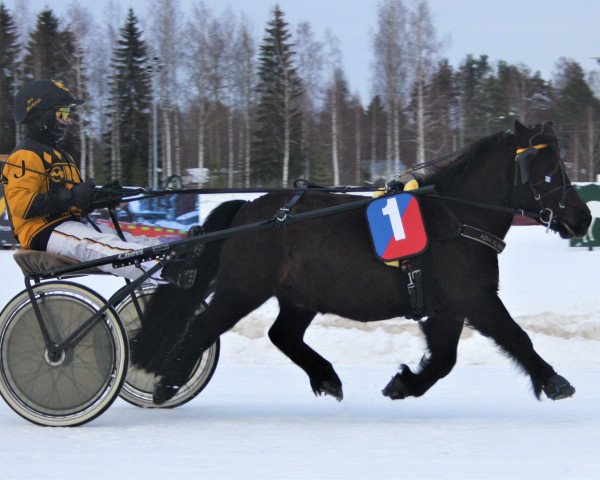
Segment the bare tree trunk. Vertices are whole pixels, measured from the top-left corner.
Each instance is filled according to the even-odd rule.
[[[394,105],[394,119],[393,124],[394,128],[393,133],[394,157],[394,174],[399,173],[400,169],[400,149],[399,122],[399,107],[396,102]]]
[[[290,104],[291,88],[288,69],[284,66],[284,97],[283,101],[284,105],[284,152],[282,178],[282,186],[285,187],[288,185],[289,177],[290,147],[291,126],[290,117]]]
[[[170,110],[166,108],[162,109],[163,123],[163,132],[164,144],[162,149],[163,151],[163,170],[162,174],[163,180],[170,177],[173,173],[172,163],[172,152],[171,131]]]
[[[425,119],[424,112],[425,108],[424,103],[423,84],[422,73],[418,73],[417,84],[417,126],[417,155],[416,162],[417,164],[425,162]]]
[[[87,139],[85,134],[83,121],[79,123],[79,136],[81,152],[80,153],[80,169],[81,175],[85,178],[93,176],[93,171],[88,173],[87,156]],[[79,98],[83,98],[82,92],[84,91],[83,80],[83,66],[81,61],[83,53],[81,47],[77,45],[77,64],[75,69],[76,79],[76,83],[75,90],[78,94]],[[79,39],[76,39],[77,43],[79,43]]]
[[[356,185],[359,185],[361,181],[361,152],[362,148],[361,121],[361,108],[359,102],[355,107],[355,135],[356,139],[355,148],[355,181]]]
[[[201,99],[199,104],[198,135],[198,153],[197,157],[198,163],[198,167],[201,175],[203,172],[205,160],[205,123],[205,110],[204,99]]]
[[[227,113],[228,137],[228,188],[233,188],[234,178],[234,168],[235,164],[234,159],[234,146],[233,123],[233,110],[230,106]]]
[[[376,159],[377,153],[377,144],[376,146],[377,138],[377,119],[375,113],[375,112],[372,113],[371,122],[371,161],[374,162],[377,158]]]
[[[176,111],[174,113],[174,157],[175,161],[174,168],[174,173],[177,175],[182,175],[181,154],[180,122],[179,113],[180,112]]]
[[[244,136],[245,140],[244,145],[244,156],[245,174],[244,185],[246,188],[250,187],[251,171],[251,140],[250,133],[251,135],[250,124],[250,108],[249,101],[246,108],[246,112],[244,116]]]
[[[390,108],[392,109],[388,110],[389,114],[386,119],[387,128],[386,129],[386,178],[390,178],[392,169],[392,159],[394,154],[393,141],[393,132],[394,128],[393,117],[393,107]]]
[[[337,93],[335,83],[331,93],[331,131],[332,153],[332,162],[333,180],[335,186],[340,184],[338,149],[338,122]]]

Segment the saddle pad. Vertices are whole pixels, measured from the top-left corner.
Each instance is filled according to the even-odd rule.
[[[368,204],[366,210],[367,219],[376,255],[384,262],[417,255],[425,251],[428,245],[428,240],[420,209],[417,198],[409,193],[405,192],[390,196],[379,197]]]

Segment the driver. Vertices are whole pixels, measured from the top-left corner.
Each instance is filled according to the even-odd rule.
[[[65,85],[55,80],[35,80],[24,85],[16,95],[13,112],[16,122],[25,125],[26,133],[24,138],[1,165],[0,175],[13,232],[23,249],[37,250],[65,256],[84,262],[160,244],[159,239],[125,234],[128,241],[123,241],[110,230],[97,231],[84,218],[93,209],[92,204],[96,193],[101,191],[90,177],[83,181],[72,157],[60,145],[72,120],[73,108],[85,102],[72,95]],[[191,288],[196,274],[192,261],[184,258],[173,260],[160,271],[160,277],[148,279],[150,283],[158,284],[169,282],[180,288]],[[136,279],[157,263],[156,259],[137,265],[115,268],[110,265],[101,265],[99,269],[130,279]]]

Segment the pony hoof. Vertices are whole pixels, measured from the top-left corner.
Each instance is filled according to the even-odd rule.
[[[343,394],[342,385],[338,384],[331,381],[324,381],[319,384],[319,388],[315,391],[320,395],[328,395],[334,397],[340,403],[343,399]]]
[[[153,396],[153,404],[160,405],[168,401],[174,397],[177,393],[180,387],[175,385],[170,385],[162,383],[160,380],[154,387]]]
[[[393,400],[397,400],[406,398],[409,394],[408,389],[406,385],[401,378],[400,374],[396,374],[389,382],[386,386],[382,391],[383,395],[388,397]]]
[[[565,378],[557,374],[555,374],[550,378],[542,388],[547,397],[553,400],[558,400],[568,398],[574,395],[575,389]]]

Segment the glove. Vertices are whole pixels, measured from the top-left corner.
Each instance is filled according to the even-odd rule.
[[[72,201],[72,205],[78,208],[85,213],[89,213],[89,209],[92,197],[92,192],[96,186],[94,180],[89,177],[87,180],[81,183],[77,184],[70,189],[71,197]]]
[[[102,189],[119,189],[119,190],[123,188],[119,180],[117,178],[116,180],[112,180],[102,186]]]
[[[390,192],[394,194],[397,193],[402,192],[404,188],[404,183],[398,180],[394,179],[386,183],[386,191]]]
[[[120,202],[123,188],[119,180],[112,180],[93,192],[93,197],[92,201],[94,208],[105,208],[114,209]]]

